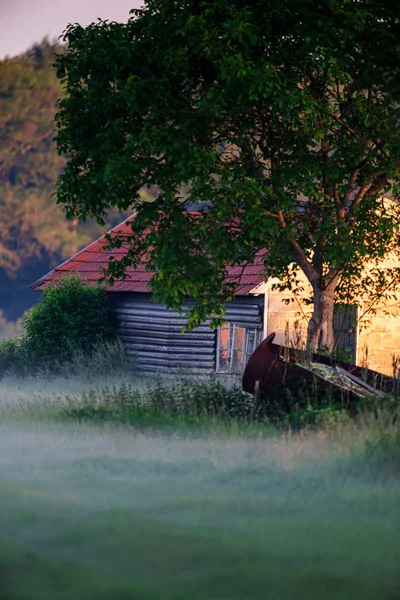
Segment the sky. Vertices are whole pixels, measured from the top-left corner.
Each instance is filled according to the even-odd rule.
[[[24,52],[35,43],[40,42],[45,36],[49,36],[51,40],[59,37],[69,22],[78,23],[84,26],[96,21],[98,17],[121,22],[126,22],[129,17],[129,11],[133,8],[138,8],[143,4],[142,0],[0,0],[0,60],[18,55]]]

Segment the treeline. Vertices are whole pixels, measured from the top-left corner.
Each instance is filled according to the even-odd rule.
[[[29,286],[33,281],[125,218],[125,214],[114,211],[109,215],[106,227],[100,227],[94,222],[82,223],[66,220],[62,210],[56,203],[55,188],[57,178],[64,168],[65,159],[57,154],[53,138],[55,134],[54,116],[57,110],[57,100],[62,97],[62,89],[53,68],[54,53],[63,52],[67,50],[45,39],[21,56],[0,61],[0,338],[14,333],[14,327],[9,324],[18,320],[27,308],[38,300],[38,294],[30,291]]]

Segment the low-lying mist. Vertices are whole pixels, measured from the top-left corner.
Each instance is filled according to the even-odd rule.
[[[34,413],[33,408],[53,409],[94,383],[62,380],[21,382],[11,378],[0,383],[0,483],[1,511],[0,573],[3,583],[2,599],[101,599],[278,599],[331,599],[394,600],[400,597],[400,545],[398,541],[400,518],[400,466],[377,459],[369,449],[374,448],[369,423],[346,424],[332,432],[318,431],[299,434],[244,435],[154,430],[145,431],[116,424],[93,425],[56,420],[51,410]]]

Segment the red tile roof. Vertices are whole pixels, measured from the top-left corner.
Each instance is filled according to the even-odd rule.
[[[106,242],[104,235],[86,247],[32,284],[31,289],[41,291],[49,287],[51,283],[61,279],[68,273],[78,273],[86,280],[93,283],[99,280],[102,268],[106,268],[111,255],[117,259],[125,254],[124,249],[116,249],[112,251],[107,251],[102,248]],[[237,282],[236,295],[249,295],[251,291],[263,281],[263,262],[266,251],[260,251],[252,265],[227,267],[227,281]],[[146,264],[142,263],[136,269],[128,268],[126,272],[127,280],[115,280],[114,285],[108,285],[108,292],[151,292],[149,282],[154,273],[146,270]],[[131,229],[125,224],[135,217],[131,216],[124,222],[112,229],[109,233],[124,233],[131,234]]]

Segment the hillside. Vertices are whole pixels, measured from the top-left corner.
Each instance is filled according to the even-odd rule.
[[[125,214],[113,210],[105,227],[98,226],[95,222],[81,223],[66,220],[62,210],[56,203],[55,190],[56,181],[65,164],[64,158],[57,155],[54,141],[54,118],[57,108],[57,101],[63,94],[52,65],[54,53],[66,50],[44,40],[20,57],[0,61],[0,226],[1,230],[0,243],[0,337],[6,337],[13,328],[4,321],[13,322],[20,318],[24,311],[38,299],[38,294],[29,291],[29,284],[60,262],[125,218]]]

